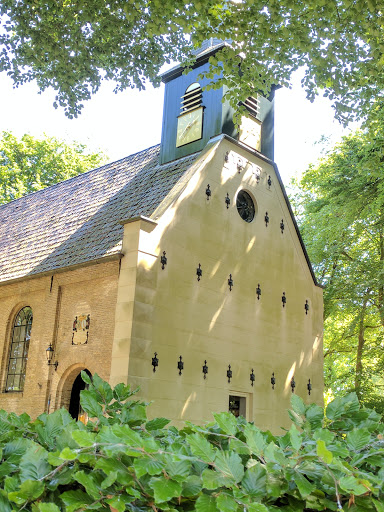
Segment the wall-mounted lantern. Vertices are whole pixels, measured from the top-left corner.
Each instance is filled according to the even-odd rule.
[[[230,291],[232,290],[233,284],[232,274],[229,275],[228,283]]]
[[[280,225],[281,233],[283,234],[285,227],[283,219],[282,218]]]
[[[228,365],[228,369],[226,374],[228,379],[228,383],[230,383],[232,376],[232,374],[231,365]]]
[[[304,306],[305,312],[306,316],[307,315],[309,310],[309,304],[307,299]]]
[[[312,385],[310,379],[308,379],[307,387],[308,393],[308,395],[311,395]]]
[[[156,368],[158,367],[159,361],[157,357],[157,352],[155,352],[154,354],[154,358],[153,356],[152,359],[153,372],[156,372]]]
[[[184,364],[182,360],[182,356],[180,354],[179,359],[177,366],[177,367],[179,371],[179,375],[181,376],[182,375],[182,371],[184,368]]]
[[[260,284],[259,283],[256,289],[257,299],[260,300],[261,292]]]
[[[210,199],[211,195],[210,185],[208,184],[205,192],[207,197],[207,202]]]
[[[272,389],[274,390],[275,388],[276,381],[274,372],[273,372],[270,380],[271,380]]]
[[[294,376],[292,376],[291,382],[290,386],[291,384],[291,390],[293,394],[296,386],[296,384],[294,378]]]
[[[230,203],[230,198],[228,192],[225,198],[226,207],[228,210]]]
[[[270,221],[269,217],[268,212],[266,212],[264,220],[265,220],[265,224],[267,228],[268,227],[269,219]]]
[[[167,265],[167,260],[166,253],[167,252],[163,251],[163,255],[162,255],[160,260],[162,267],[163,271],[164,270],[166,263]]]
[[[197,279],[199,282],[202,276],[202,272],[201,265],[199,262],[198,268],[196,270]]]
[[[272,182],[271,176],[269,174],[267,182],[269,190],[271,188]]]
[[[284,291],[281,299],[282,301],[283,309],[285,306],[287,301],[286,296]]]
[[[237,169],[239,173],[244,169],[244,162],[240,159],[242,158],[239,158],[237,164]]]
[[[229,159],[229,152],[228,150],[225,154],[224,159],[225,163],[228,163]]]
[[[204,379],[206,379],[206,375],[208,374],[208,369],[207,362],[205,359],[204,364],[202,368],[202,372],[204,376]]]
[[[252,368],[250,376],[251,386],[254,386],[255,378],[254,369]]]
[[[56,371],[57,371],[58,363],[58,361],[53,362],[54,349],[53,348],[51,342],[46,350],[46,354],[48,366],[54,366],[55,370]]]

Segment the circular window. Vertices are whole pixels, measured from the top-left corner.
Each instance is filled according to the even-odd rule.
[[[254,218],[255,214],[255,206],[253,201],[251,197],[248,193],[242,190],[237,194],[236,204],[238,212],[240,216],[243,220],[247,222],[251,222]]]

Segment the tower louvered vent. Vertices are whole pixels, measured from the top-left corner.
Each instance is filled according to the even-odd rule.
[[[186,90],[185,94],[181,97],[181,113],[185,113],[190,111],[201,106],[202,104],[202,90],[200,85],[196,82],[189,86]]]
[[[249,96],[246,100],[245,99],[244,105],[252,116],[256,118],[259,113],[259,102],[257,98]]]

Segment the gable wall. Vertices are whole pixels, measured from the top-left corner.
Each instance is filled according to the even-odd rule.
[[[105,379],[109,378],[112,342],[113,338],[119,262],[114,261],[54,274],[51,291],[51,276],[28,279],[0,286],[0,333],[1,379],[0,408],[19,413],[26,412],[34,417],[45,411],[50,396],[50,410],[69,403],[68,394],[77,375],[82,369],[87,368],[92,374],[96,372]],[[12,327],[15,316],[23,306],[31,306],[33,313],[33,320],[27,366],[24,392],[4,392],[5,387]],[[90,314],[91,319],[88,344],[78,346],[72,345],[73,324],[75,316],[83,313]],[[56,372],[53,367],[48,367],[45,352],[51,342],[55,349],[54,358],[59,364]]]
[[[307,402],[316,401],[322,404],[322,289],[315,286],[272,166],[227,140],[223,140],[217,148],[206,154],[204,167],[193,175],[183,192],[158,220],[156,228],[142,221],[125,225],[126,235],[123,250],[129,254],[130,266],[123,260],[120,281],[131,279],[131,287],[119,288],[121,308],[129,308],[130,330],[125,339],[125,361],[121,360],[122,351],[115,350],[116,365],[112,364],[111,383],[127,380],[134,386],[141,386],[140,396],[155,401],[150,409],[152,416],[166,416],[176,422],[187,419],[196,422],[212,419],[212,411],[228,410],[228,396],[232,394],[247,397],[247,416],[261,427],[274,429],[287,424],[287,410],[291,393],[290,381],[293,374],[297,385],[296,390]],[[235,204],[236,193],[243,188],[250,192],[256,200],[258,212],[253,222],[247,224],[239,217]],[[236,166],[239,157],[262,167],[261,181],[258,185],[249,165],[239,173]],[[152,372],[151,359],[156,350],[160,364],[156,372]],[[161,270],[160,255],[165,249],[168,260],[165,270]],[[180,354],[185,362],[182,376],[178,375],[177,364]],[[203,379],[202,366],[206,358],[209,369],[207,379]],[[233,379],[228,384],[226,374],[229,363],[233,372]],[[203,278],[197,282],[196,269],[201,262]],[[308,397],[306,387],[309,377],[313,385],[312,395]],[[252,388],[249,377],[252,367],[257,380]],[[235,284],[230,292],[227,281],[231,272]],[[276,377],[275,391],[271,389],[270,379],[273,371]],[[230,209],[226,208],[224,201],[227,191],[231,199]],[[262,290],[261,300],[257,300],[256,289],[259,282]],[[205,190],[209,182],[212,194],[207,202]],[[287,305],[282,308],[282,291],[286,291]],[[304,314],[305,299],[310,303],[309,315]],[[267,210],[270,218],[267,228],[263,219]],[[229,162],[225,165],[224,156],[230,150]],[[281,233],[280,220],[284,218],[285,230]],[[269,174],[272,180],[271,190],[266,183]],[[132,237],[137,241],[129,245]]]

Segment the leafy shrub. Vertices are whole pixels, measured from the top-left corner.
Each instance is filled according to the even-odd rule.
[[[214,415],[215,421],[204,426],[198,426],[188,423],[180,431],[163,418],[146,420],[146,403],[132,399],[134,392],[121,383],[113,389],[95,374],[92,381],[83,372],[83,378],[89,385],[89,389],[82,392],[81,405],[92,419],[87,425],[74,421],[66,410],[62,409],[48,415],[43,414],[33,421],[25,414],[18,416],[13,413],[0,412],[0,511],[67,512],[94,510],[143,512],[150,511],[245,512],[339,510],[384,512],[384,427],[378,414],[370,409],[361,409],[355,393],[336,399],[327,406],[325,416],[322,408],[313,404],[308,406],[296,395],[292,395],[291,429],[281,436],[274,436],[269,432],[262,432],[253,424],[225,412]]]

